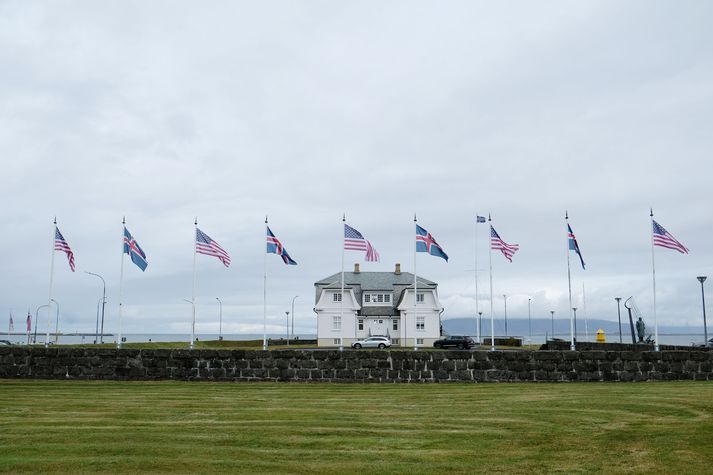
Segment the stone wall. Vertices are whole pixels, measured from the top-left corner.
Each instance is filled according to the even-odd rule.
[[[104,380],[169,380],[220,381],[363,382],[423,382],[610,381],[685,380],[713,380],[713,352],[704,350],[678,351],[494,351],[412,351],[396,350],[386,351],[288,350],[257,351],[249,350],[190,350],[164,349],[144,350],[122,349],[0,347],[0,378]]]

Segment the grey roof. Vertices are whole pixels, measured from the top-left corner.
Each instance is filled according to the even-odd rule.
[[[404,286],[408,287],[413,285],[414,277],[413,273],[403,272],[397,275],[393,272],[344,272],[345,286],[360,286],[361,290],[372,291],[392,291],[394,286]],[[337,273],[315,283],[315,286],[341,286],[341,273]],[[438,284],[418,276],[418,285],[430,288],[435,288]]]
[[[362,302],[362,293],[373,291],[392,292],[392,306],[370,306],[362,307],[358,314],[362,316],[384,316],[399,315],[397,308],[403,298],[404,290],[413,287],[414,274],[406,272],[397,274],[393,272],[344,272],[345,289],[352,289],[358,302]],[[316,290],[315,303],[320,297],[321,291],[325,288],[337,289],[341,287],[341,273],[337,273],[315,283]],[[438,284],[418,276],[418,288],[435,289]]]

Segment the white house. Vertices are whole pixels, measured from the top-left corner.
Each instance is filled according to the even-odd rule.
[[[401,271],[400,264],[396,264],[394,272],[360,272],[359,264],[355,264],[354,272],[344,272],[344,294],[341,293],[341,273],[337,273],[315,283],[315,310],[318,322],[318,345],[322,347],[350,346],[353,341],[370,336],[382,335],[390,337],[394,346],[410,347],[419,346],[430,347],[441,335],[440,315],[443,310],[437,294],[437,283],[419,277],[417,282],[418,302],[414,308],[414,274]]]

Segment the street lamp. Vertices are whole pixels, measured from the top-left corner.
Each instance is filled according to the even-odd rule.
[[[38,322],[39,318],[38,317],[39,313],[39,309],[47,307],[49,307],[50,306],[46,304],[40,306],[36,309],[35,318],[35,326],[33,338],[33,344],[36,344],[37,330]],[[48,311],[49,313],[49,308]]]
[[[507,295],[505,294],[503,294],[504,304],[504,313],[505,333],[505,337],[509,336],[508,335],[507,320]]]
[[[708,346],[708,337],[707,330],[706,315],[705,300],[704,287],[703,285],[708,276],[698,276],[697,279],[701,284],[702,300],[703,311],[704,333],[704,345]]]
[[[219,316],[220,314],[219,321],[219,341],[223,341],[222,330],[222,301],[217,296],[216,299],[218,301],[219,305]]]
[[[288,311],[286,311],[286,333],[287,345],[289,348],[289,341],[290,337],[289,330],[290,332],[289,318],[290,312]]]
[[[623,343],[622,336],[621,320],[620,305],[621,297],[615,297],[616,303],[617,301],[618,317],[619,331],[620,343]]]
[[[532,337],[531,318],[531,302],[532,298],[528,298],[528,320],[529,336],[529,340],[528,341],[530,345],[532,342]]]
[[[294,320],[295,316],[294,307],[295,299],[299,297],[300,296],[294,296],[292,300],[292,309],[291,307],[292,313],[292,323],[291,334],[293,340],[294,338]]]
[[[573,307],[572,310],[573,310],[574,326],[574,341],[578,340],[577,339],[577,326],[576,321],[577,323],[576,317],[576,313],[577,307]]]
[[[478,343],[479,345],[482,341],[482,313],[484,312],[480,311],[478,313]]]
[[[95,276],[101,279],[103,286],[102,308],[101,315],[101,332],[102,334],[100,338],[99,333],[99,316],[97,311],[97,322],[95,330],[96,333],[95,342],[99,341],[103,344],[103,330],[104,316],[106,297],[106,286],[104,278],[100,275],[92,272],[85,271],[87,274]]]
[[[186,302],[191,304],[192,305],[193,315],[191,331],[191,339],[189,347],[189,349],[193,349],[194,347],[195,331],[195,304],[193,300],[183,299]]]
[[[554,315],[555,311],[554,310],[550,310],[551,316],[551,333],[553,340],[555,336],[554,333]]]

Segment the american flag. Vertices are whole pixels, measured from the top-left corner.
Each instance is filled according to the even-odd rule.
[[[366,251],[365,260],[368,262],[378,262],[380,259],[379,253],[375,250],[369,241],[364,238],[362,234],[355,229],[345,224],[344,225],[344,250]]]
[[[230,264],[230,258],[228,254],[217,242],[213,240],[206,234],[197,228],[196,229],[196,252],[202,254],[216,257],[228,268]]]
[[[503,241],[498,234],[491,224],[491,250],[500,250],[505,257],[511,262],[513,256],[519,249],[519,244],[509,244]]]
[[[678,241],[662,226],[652,219],[653,231],[653,245],[675,250],[681,253],[687,254],[690,251],[685,246]]]
[[[57,227],[55,227],[55,233],[54,250],[57,250],[65,252],[68,258],[71,271],[74,272],[75,270],[75,264],[73,252],[64,238]]]

